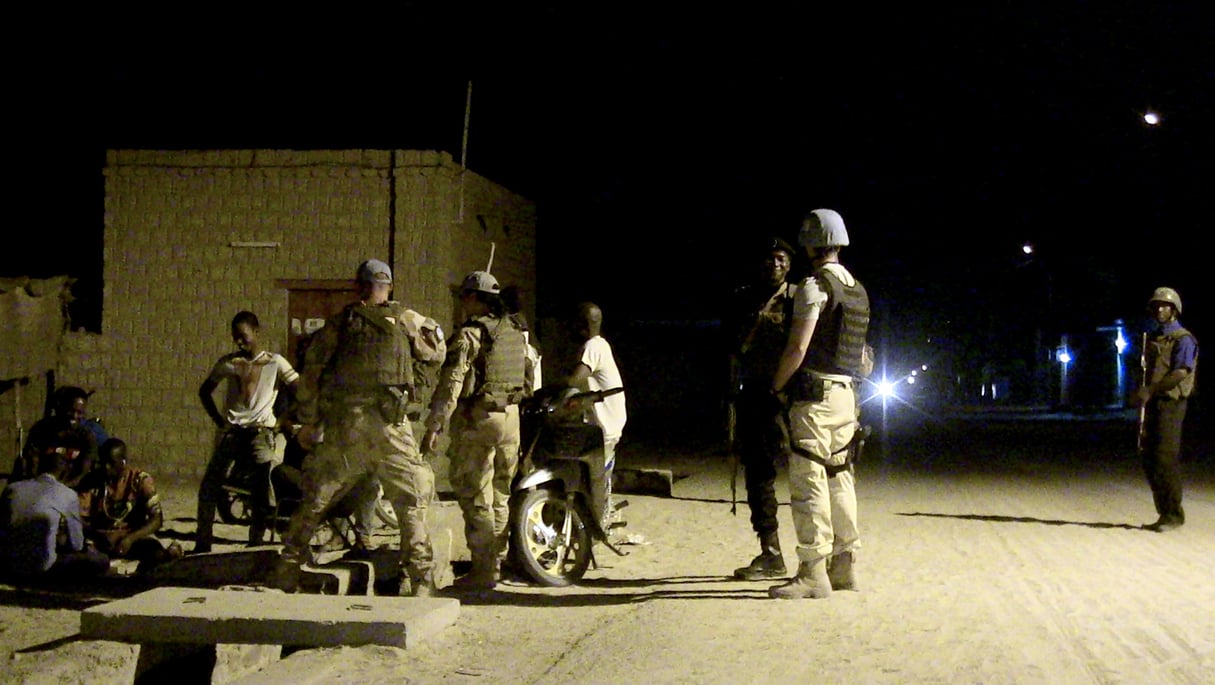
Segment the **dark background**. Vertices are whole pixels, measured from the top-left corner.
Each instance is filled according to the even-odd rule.
[[[1033,335],[1087,331],[1120,318],[1141,327],[1146,298],[1158,284],[1178,288],[1187,306],[1183,321],[1201,337],[1211,308],[1203,245],[1215,215],[1211,197],[1215,76],[1207,3],[1064,2],[995,2],[955,9],[863,7],[825,10],[781,2],[722,12],[662,10],[650,5],[533,5],[525,11],[406,3],[394,14],[259,16],[218,6],[170,17],[141,15],[77,17],[87,31],[48,35],[9,60],[19,178],[10,206],[10,233],[26,243],[2,257],[0,275],[75,274],[81,299],[99,298],[103,152],[108,148],[412,148],[445,150],[460,160],[467,84],[473,82],[468,152],[469,168],[538,202],[540,318],[557,316],[576,300],[595,299],[617,328],[671,324],[684,331],[717,319],[722,298],[754,266],[748,255],[771,233],[793,240],[804,211],[821,206],[841,211],[853,239],[842,259],[865,281],[875,302],[875,334],[887,348],[933,346],[944,356],[978,348],[999,359],[1023,356]],[[1164,116],[1159,127],[1142,122],[1148,108]],[[1019,251],[1027,240],[1038,247],[1032,260]],[[659,335],[632,338],[681,345]]]

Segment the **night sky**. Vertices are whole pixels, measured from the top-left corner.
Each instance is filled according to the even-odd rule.
[[[721,298],[752,266],[738,258],[768,234],[793,238],[805,210],[827,206],[842,212],[853,238],[842,259],[868,284],[889,333],[914,337],[959,327],[1016,328],[1036,312],[1061,332],[1143,315],[1143,302],[1157,284],[1178,287],[1187,304],[1185,322],[1201,336],[1213,305],[1199,271],[1215,210],[1210,188],[1215,177],[1213,14],[1205,2],[1061,2],[993,2],[936,10],[860,6],[851,10],[802,10],[797,3],[754,4],[730,13],[661,11],[645,5],[549,6],[508,14],[425,10],[407,2],[402,17],[304,17],[309,26],[211,16],[166,23],[147,17],[106,17],[102,29],[28,58],[17,79],[18,161],[34,171],[10,203],[10,227],[33,230],[34,250],[3,255],[3,275],[73,271],[85,279],[99,275],[101,168],[105,148],[416,148],[445,150],[460,158],[466,87],[473,80],[468,163],[473,170],[537,201],[540,214],[540,315],[566,305],[559,297],[595,299],[620,320],[699,320],[716,318]],[[1164,118],[1153,128],[1141,119],[1149,108]],[[1026,240],[1038,246],[1032,262],[1019,253]],[[66,234],[80,249],[60,252]]]

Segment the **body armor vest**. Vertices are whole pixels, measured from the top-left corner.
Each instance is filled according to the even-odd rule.
[[[516,404],[523,398],[526,384],[526,366],[527,344],[522,330],[511,318],[486,316],[471,318],[470,323],[481,329],[481,353],[473,363],[478,383],[471,395],[484,397],[496,404]]]
[[[852,286],[847,286],[829,270],[820,268],[812,275],[827,293],[828,298],[818,321],[802,363],[794,377],[796,385],[805,388],[812,386],[813,372],[858,377],[862,375],[862,363],[870,313],[868,295],[862,284],[858,281]]]
[[[1182,338],[1193,335],[1185,328],[1178,328],[1167,334],[1158,334],[1149,340],[1147,355],[1148,383],[1152,384],[1157,382],[1170,372],[1173,352],[1177,344]],[[1189,397],[1193,391],[1195,381],[1197,358],[1195,358],[1194,367],[1184,380],[1176,386],[1164,393],[1165,397],[1174,400]]]
[[[340,332],[337,348],[322,376],[322,386],[336,387],[351,392],[366,392],[389,386],[412,386],[413,380],[410,341],[397,321],[394,309],[388,306],[371,306],[360,304],[350,304],[340,314]]]

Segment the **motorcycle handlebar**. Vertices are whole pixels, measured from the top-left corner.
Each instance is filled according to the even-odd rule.
[[[607,397],[624,392],[623,385],[619,387],[597,391],[589,391],[577,393],[567,398],[567,401],[580,401],[585,399],[597,402],[602,400]]]
[[[543,413],[555,413],[564,414],[569,411],[580,411],[582,407],[601,401],[605,398],[623,392],[623,386],[605,390],[576,392],[567,395],[573,388],[556,388],[537,397],[538,403],[531,405]]]

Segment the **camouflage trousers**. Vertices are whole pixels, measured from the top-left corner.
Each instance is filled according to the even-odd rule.
[[[308,560],[308,545],[317,526],[331,504],[340,500],[369,476],[378,479],[399,520],[401,567],[412,581],[433,579],[433,552],[427,522],[427,511],[435,495],[435,480],[432,468],[419,451],[410,423],[387,424],[375,406],[346,406],[337,417],[328,417],[323,440],[305,461],[302,476],[303,494],[301,504],[294,514],[284,537],[283,562],[297,565]]]
[[[518,466],[520,443],[519,410],[518,405],[508,405],[505,410],[489,411],[482,405],[475,404],[460,407],[452,417],[452,443],[449,452],[451,460],[451,482],[463,514],[466,540],[471,554],[474,572],[487,572],[498,567],[506,552],[509,536],[509,505],[512,482]]]

